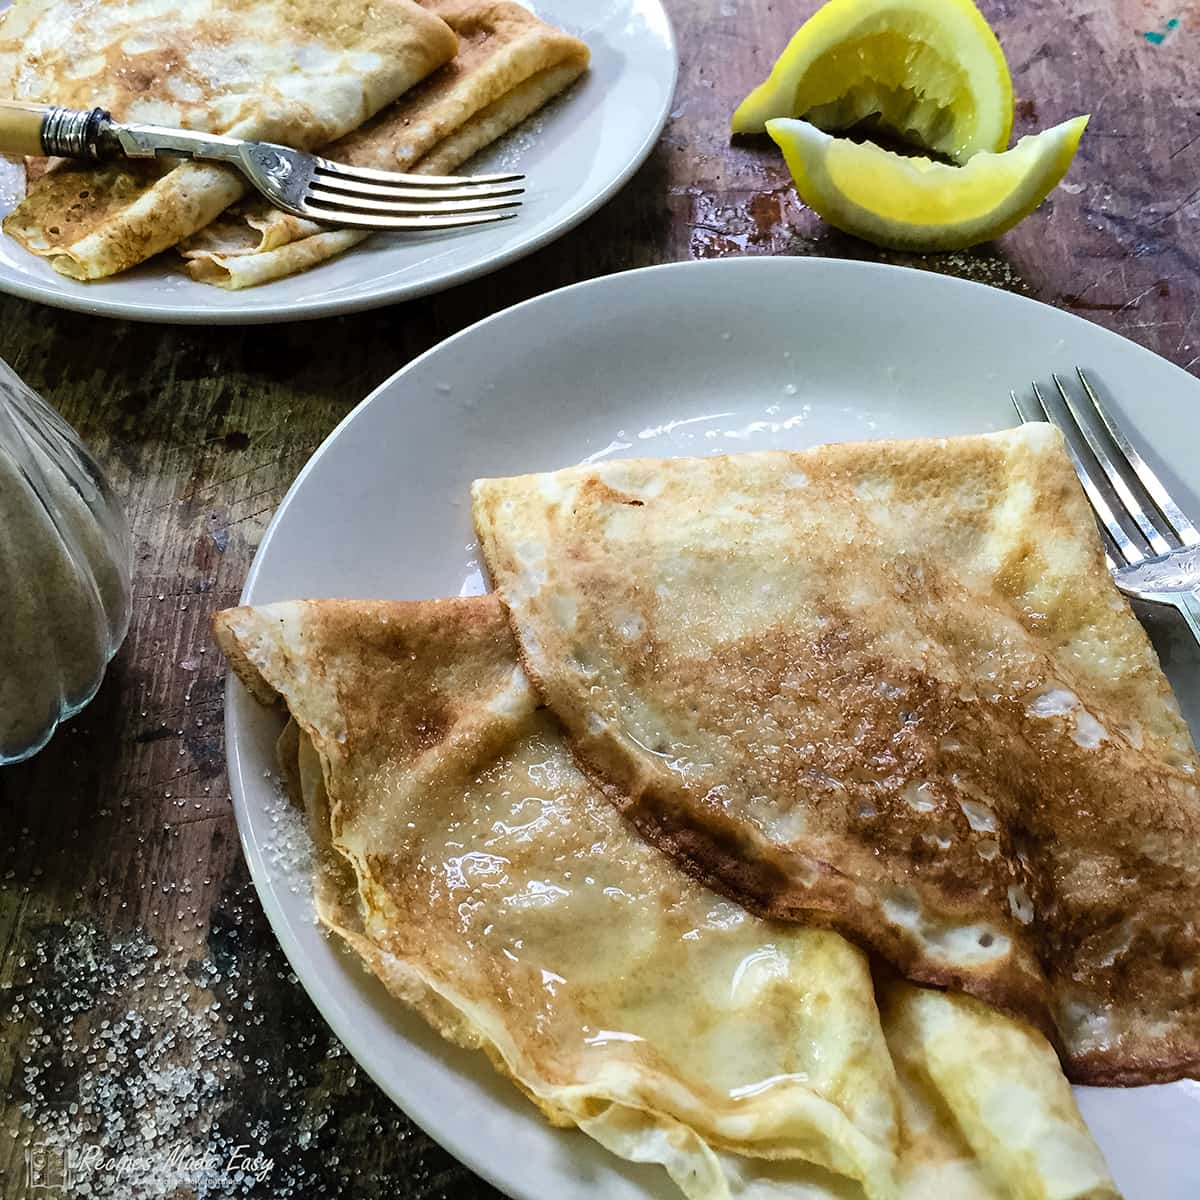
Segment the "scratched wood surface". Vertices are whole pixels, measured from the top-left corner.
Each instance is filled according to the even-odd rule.
[[[412,1127],[343,1053],[289,972],[247,881],[228,795],[222,744],[222,665],[207,634],[212,610],[233,603],[274,508],[304,461],[357,400],[419,352],[498,308],[588,277],[661,262],[741,253],[883,258],[1011,289],[1086,316],[1197,373],[1200,358],[1200,5],[1158,0],[1000,0],[982,5],[1008,51],[1018,98],[1017,136],[1084,111],[1094,114],[1074,169],[1048,203],[999,243],[942,259],[887,255],[826,228],[798,204],[777,154],[756,141],[731,147],[725,134],[730,107],[761,77],[813,0],[669,0],[682,48],[681,83],[671,121],[653,155],[619,197],[572,235],[493,277],[422,301],[322,323],[238,329],[163,328],[90,319],[0,298],[0,354],[83,433],[126,503],[135,538],[136,572],[133,628],[96,701],[29,764],[0,771],[0,1200],[37,1195],[183,1195],[472,1197],[496,1194]],[[256,1152],[273,1165],[243,1170]]]

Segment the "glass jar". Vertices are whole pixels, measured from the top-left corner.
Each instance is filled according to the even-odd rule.
[[[27,758],[45,745],[58,724],[83,708],[98,690],[107,665],[127,634],[131,608],[131,551],[127,523],[100,471],[74,431],[0,359],[0,765]]]

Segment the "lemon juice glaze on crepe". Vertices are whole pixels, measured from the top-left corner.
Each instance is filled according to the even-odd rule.
[[[528,684],[500,600],[487,596],[431,602],[303,601],[226,611],[216,618],[217,637],[237,672],[261,701],[283,698],[294,720],[280,743],[286,773],[303,796],[322,857],[315,894],[319,913],[386,984],[450,1040],[483,1050],[554,1123],[578,1127],[624,1158],[661,1163],[692,1200],[887,1200],[1115,1197],[1116,1193],[1049,1046],[1037,1033],[970,1000],[894,983],[881,986],[882,1021],[864,955],[834,933],[763,922],[697,885],[638,837],[574,765],[563,733]]]
[[[109,110],[116,119],[180,126],[310,149],[348,133],[454,55],[457,41],[445,21],[409,0],[252,0],[234,5],[208,0],[18,0],[0,18],[0,93],[21,100]],[[55,269],[76,279],[97,279],[127,269],[197,231],[245,193],[247,185],[237,170],[219,164],[165,160],[148,164],[68,165],[33,182],[26,198],[3,222],[3,229],[32,252],[47,257]]]
[[[954,439],[841,443],[801,452],[597,463],[542,475],[475,483],[474,518],[491,577],[511,611],[526,667],[593,778],[642,832],[697,876],[766,916],[831,926],[870,946],[910,978],[965,990],[1035,1023],[1060,1043],[1068,1076],[1087,1083],[1161,1082],[1200,1072],[1200,808],[1196,751],[1147,637],[1109,576],[1095,524],[1058,432],[1046,424]]]

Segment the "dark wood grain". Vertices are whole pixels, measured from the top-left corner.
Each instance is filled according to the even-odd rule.
[[[94,1180],[93,1195],[194,1195],[185,1173],[170,1174],[169,1148],[246,1143],[276,1160],[262,1182],[219,1181],[204,1195],[470,1197],[495,1194],[410,1125],[338,1047],[288,969],[249,886],[232,817],[222,756],[222,666],[207,634],[211,612],[234,601],[272,511],[303,462],[357,400],[419,352],[487,314],[532,295],[600,274],[667,261],[742,253],[880,258],[1006,287],[1084,315],[1195,372],[1200,365],[1200,195],[1200,6],[1099,0],[1001,0],[983,5],[1008,51],[1018,95],[1018,135],[1085,111],[1094,115],[1066,187],[999,243],[943,259],[884,254],[827,228],[798,204],[778,155],[767,144],[728,144],[728,114],[813,5],[810,0],[672,0],[683,60],[675,112],[655,152],[622,194],[572,235],[496,276],[425,300],[320,324],[233,329],[178,329],[93,320],[9,299],[0,299],[0,354],[81,431],[124,498],[134,531],[137,563],[133,629],[96,701],[29,764],[0,771],[0,1200],[30,1196],[25,1144],[105,1144],[107,1155],[151,1153],[135,1185]],[[1143,38],[1172,16],[1181,23],[1159,46]],[[171,1063],[199,1090],[180,1101]],[[137,1121],[155,1109],[163,1116],[152,1134]],[[175,1012],[181,1019],[176,1045],[163,1045]],[[152,1028],[138,1033],[128,1014],[145,1014]],[[195,1067],[212,1057],[211,1081]]]

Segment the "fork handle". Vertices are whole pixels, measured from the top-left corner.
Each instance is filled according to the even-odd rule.
[[[102,135],[110,123],[109,114],[100,108],[84,111],[57,106],[0,100],[0,153],[17,156],[57,156],[97,160],[103,155]]]
[[[9,101],[0,101],[0,153],[19,158],[23,156],[39,156],[43,154],[41,134],[45,114],[40,110],[40,106],[27,105]]]

